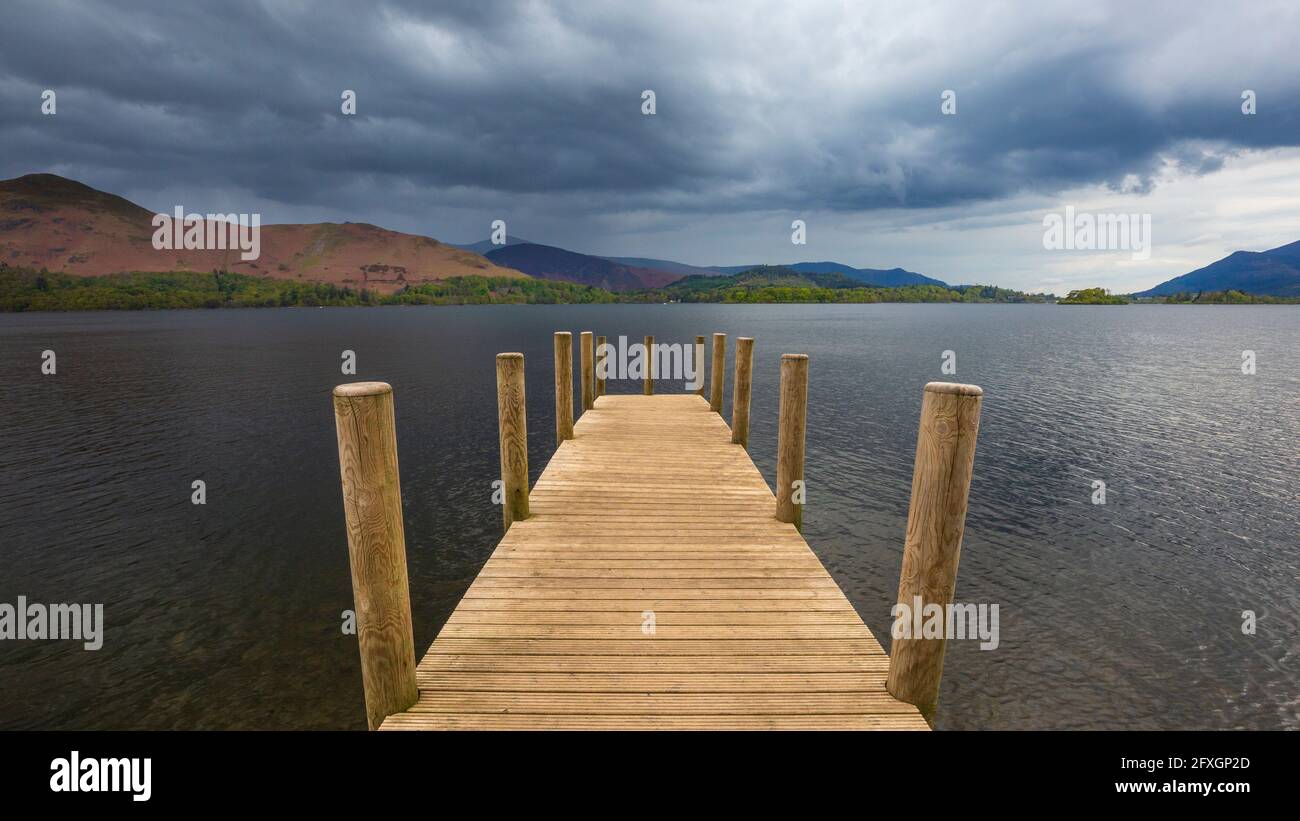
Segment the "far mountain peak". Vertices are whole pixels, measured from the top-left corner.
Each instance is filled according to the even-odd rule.
[[[1300,240],[1262,252],[1237,251],[1211,264],[1166,281],[1152,288],[1132,295],[1140,297],[1167,296],[1172,294],[1235,290],[1251,294],[1283,297],[1300,296]]]

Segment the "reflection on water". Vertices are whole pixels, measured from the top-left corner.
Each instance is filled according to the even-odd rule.
[[[1300,568],[1297,444],[1300,439],[1300,308],[1286,306],[1069,308],[1052,306],[622,306],[342,309],[0,316],[0,601],[104,602],[105,646],[89,653],[74,642],[0,642],[0,728],[362,728],[364,716],[356,642],[338,629],[351,598],[329,389],[338,382],[379,378],[394,383],[417,649],[427,646],[499,538],[500,512],[489,500],[497,466],[493,355],[523,350],[527,363],[530,458],[534,480],[553,449],[550,332],[559,329],[686,343],[713,330],[756,337],[751,452],[770,482],[775,470],[776,383],[781,352],[811,355],[805,536],[883,644],[896,590],[922,384],[940,378],[941,351],[956,351],[959,381],[981,384],[986,394],[958,588],[959,601],[1000,604],[1001,644],[996,651],[950,642],[937,726],[953,728],[1300,728],[1297,610]],[[344,349],[358,352],[357,377],[338,372]],[[1257,351],[1258,374],[1241,375],[1241,351]],[[57,376],[39,374],[45,348],[58,355]],[[190,504],[192,480],[207,482],[207,505]],[[1241,634],[1243,610],[1258,614],[1257,635]],[[1090,503],[1095,479],[1107,483],[1107,505]],[[610,392],[639,392],[639,384],[610,382]]]

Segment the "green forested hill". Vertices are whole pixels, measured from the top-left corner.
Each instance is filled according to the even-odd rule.
[[[554,280],[469,276],[412,286],[390,293],[326,284],[225,273],[129,273],[84,277],[0,265],[0,311],[56,311],[250,307],[345,306],[400,304],[549,304],[635,302],[815,303],[928,302],[1045,302],[1051,298],[988,286],[956,286],[912,285],[892,288],[865,287],[839,273],[799,273],[783,267],[760,267],[733,276],[687,277],[662,288],[619,292]]]

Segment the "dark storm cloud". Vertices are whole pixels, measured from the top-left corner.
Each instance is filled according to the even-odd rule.
[[[1211,6],[1078,7],[971,10],[963,3],[932,11],[833,4],[627,4],[620,10],[596,3],[247,3],[54,3],[47,0],[4,4],[0,64],[0,175],[55,169],[109,190],[223,189],[360,220],[402,202],[487,207],[522,197],[539,197],[567,218],[644,210],[683,215],[761,210],[927,208],[1096,183],[1145,192],[1160,169],[1212,173],[1235,151],[1300,143],[1300,83],[1293,41],[1298,12],[1283,5],[1220,11]],[[1239,94],[1248,87],[1260,94],[1258,116],[1241,115]],[[58,91],[58,115],[40,116],[40,91]],[[358,92],[358,116],[338,112],[343,88]],[[940,115],[940,92],[957,91],[958,115]],[[640,115],[642,89],[656,91],[658,114]]]

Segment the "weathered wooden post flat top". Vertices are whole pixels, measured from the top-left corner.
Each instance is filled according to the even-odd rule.
[[[698,395],[599,395],[555,453],[528,497],[528,518],[514,522],[416,669],[419,697],[412,706],[385,718],[381,729],[927,729],[919,709],[886,691],[889,658],[793,524],[776,520],[774,495],[723,419]]]

